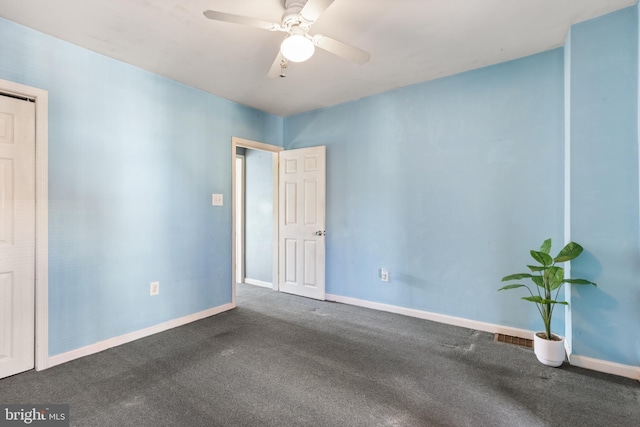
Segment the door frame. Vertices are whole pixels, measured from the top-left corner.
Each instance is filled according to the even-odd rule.
[[[35,195],[36,199],[35,216],[35,313],[35,369],[39,371],[48,368],[48,229],[48,91],[33,87],[0,79],[0,93],[20,97],[32,99],[35,101],[35,176]]]
[[[279,193],[278,188],[279,172],[279,158],[278,153],[284,150],[285,148],[273,145],[236,137],[232,137],[231,151],[232,177],[232,225],[231,223],[232,234],[231,238],[232,244],[232,305],[236,307],[236,279],[235,275],[236,265],[236,194],[236,168],[235,163],[237,147],[240,147],[268,152],[272,153],[272,175],[273,197],[273,226],[272,249],[272,288],[277,291],[279,288],[279,254],[278,245],[279,223]]]
[[[236,154],[235,160],[236,172],[234,176],[236,177],[236,190],[234,193],[237,199],[233,199],[234,203],[234,208],[237,209],[240,203],[242,211],[238,213],[236,209],[235,213],[236,227],[235,226],[236,233],[235,237],[236,249],[235,256],[236,256],[234,265],[236,266],[235,271],[236,275],[235,277],[236,283],[243,283],[246,276],[245,273],[245,263],[244,259],[245,249],[245,221],[246,223],[245,212],[246,187],[245,183],[246,175],[246,160],[245,155]],[[239,174],[237,168],[240,163],[241,164],[242,170]],[[238,176],[242,181],[238,186]],[[238,260],[238,255],[242,255],[242,259]],[[240,275],[240,282],[238,282],[238,272]]]

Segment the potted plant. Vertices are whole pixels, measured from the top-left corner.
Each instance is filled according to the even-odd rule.
[[[534,351],[539,361],[545,365],[557,367],[563,363],[565,358],[564,338],[551,333],[551,323],[554,308],[556,304],[568,305],[567,301],[557,301],[558,295],[563,284],[590,285],[597,286],[596,283],[583,279],[568,279],[564,277],[564,269],[555,263],[561,263],[575,259],[582,253],[583,249],[579,244],[570,241],[554,258],[550,254],[552,240],[547,238],[538,251],[530,250],[531,257],[540,265],[526,265],[532,273],[521,273],[509,275],[502,278],[502,282],[525,279],[529,279],[536,285],[533,292],[531,287],[521,283],[506,285],[498,291],[525,287],[529,291],[530,295],[521,298],[535,304],[542,318],[544,326],[544,331],[534,333]]]

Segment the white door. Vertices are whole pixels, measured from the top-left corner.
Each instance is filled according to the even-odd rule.
[[[279,199],[279,289],[285,292],[321,300],[325,300],[325,200],[326,150],[324,146],[290,150],[280,152]]]
[[[28,370],[34,367],[35,319],[35,145],[35,103],[0,95],[0,378]]]

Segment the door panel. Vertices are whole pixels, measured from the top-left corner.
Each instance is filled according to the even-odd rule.
[[[35,126],[35,105],[31,102],[0,96],[0,351],[0,378],[18,373],[34,367],[35,322]]]
[[[284,281],[288,283],[297,283],[297,243],[296,239],[285,239],[285,243],[284,245],[285,249],[284,262],[285,260],[284,277]]]
[[[296,198],[297,194],[297,183],[293,182],[285,182],[286,189],[285,200],[285,225],[295,225],[297,221],[297,202]]]
[[[305,186],[304,193],[305,197],[304,202],[304,224],[307,225],[313,226],[317,224],[317,181],[305,181]]]
[[[326,150],[324,146],[301,149],[289,150],[280,153],[280,267],[280,290],[286,292],[317,299],[325,299],[325,200]]]
[[[13,159],[0,158],[0,245],[12,245],[13,217],[13,202],[14,198],[13,191],[14,186],[13,181],[14,172],[13,171]]]
[[[310,240],[305,240],[304,245],[304,285],[307,286],[316,287],[317,285],[316,279],[317,279],[316,265],[317,253],[317,245],[316,241]]]
[[[11,336],[13,327],[13,311],[12,303],[13,299],[12,295],[13,283],[13,277],[12,273],[1,273],[0,276],[0,361],[11,356],[12,341],[8,338]]]

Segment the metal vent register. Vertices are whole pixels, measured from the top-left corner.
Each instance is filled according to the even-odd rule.
[[[528,348],[533,348],[533,340],[514,336],[507,335],[496,333],[494,337],[494,341],[503,342],[517,345]]]

